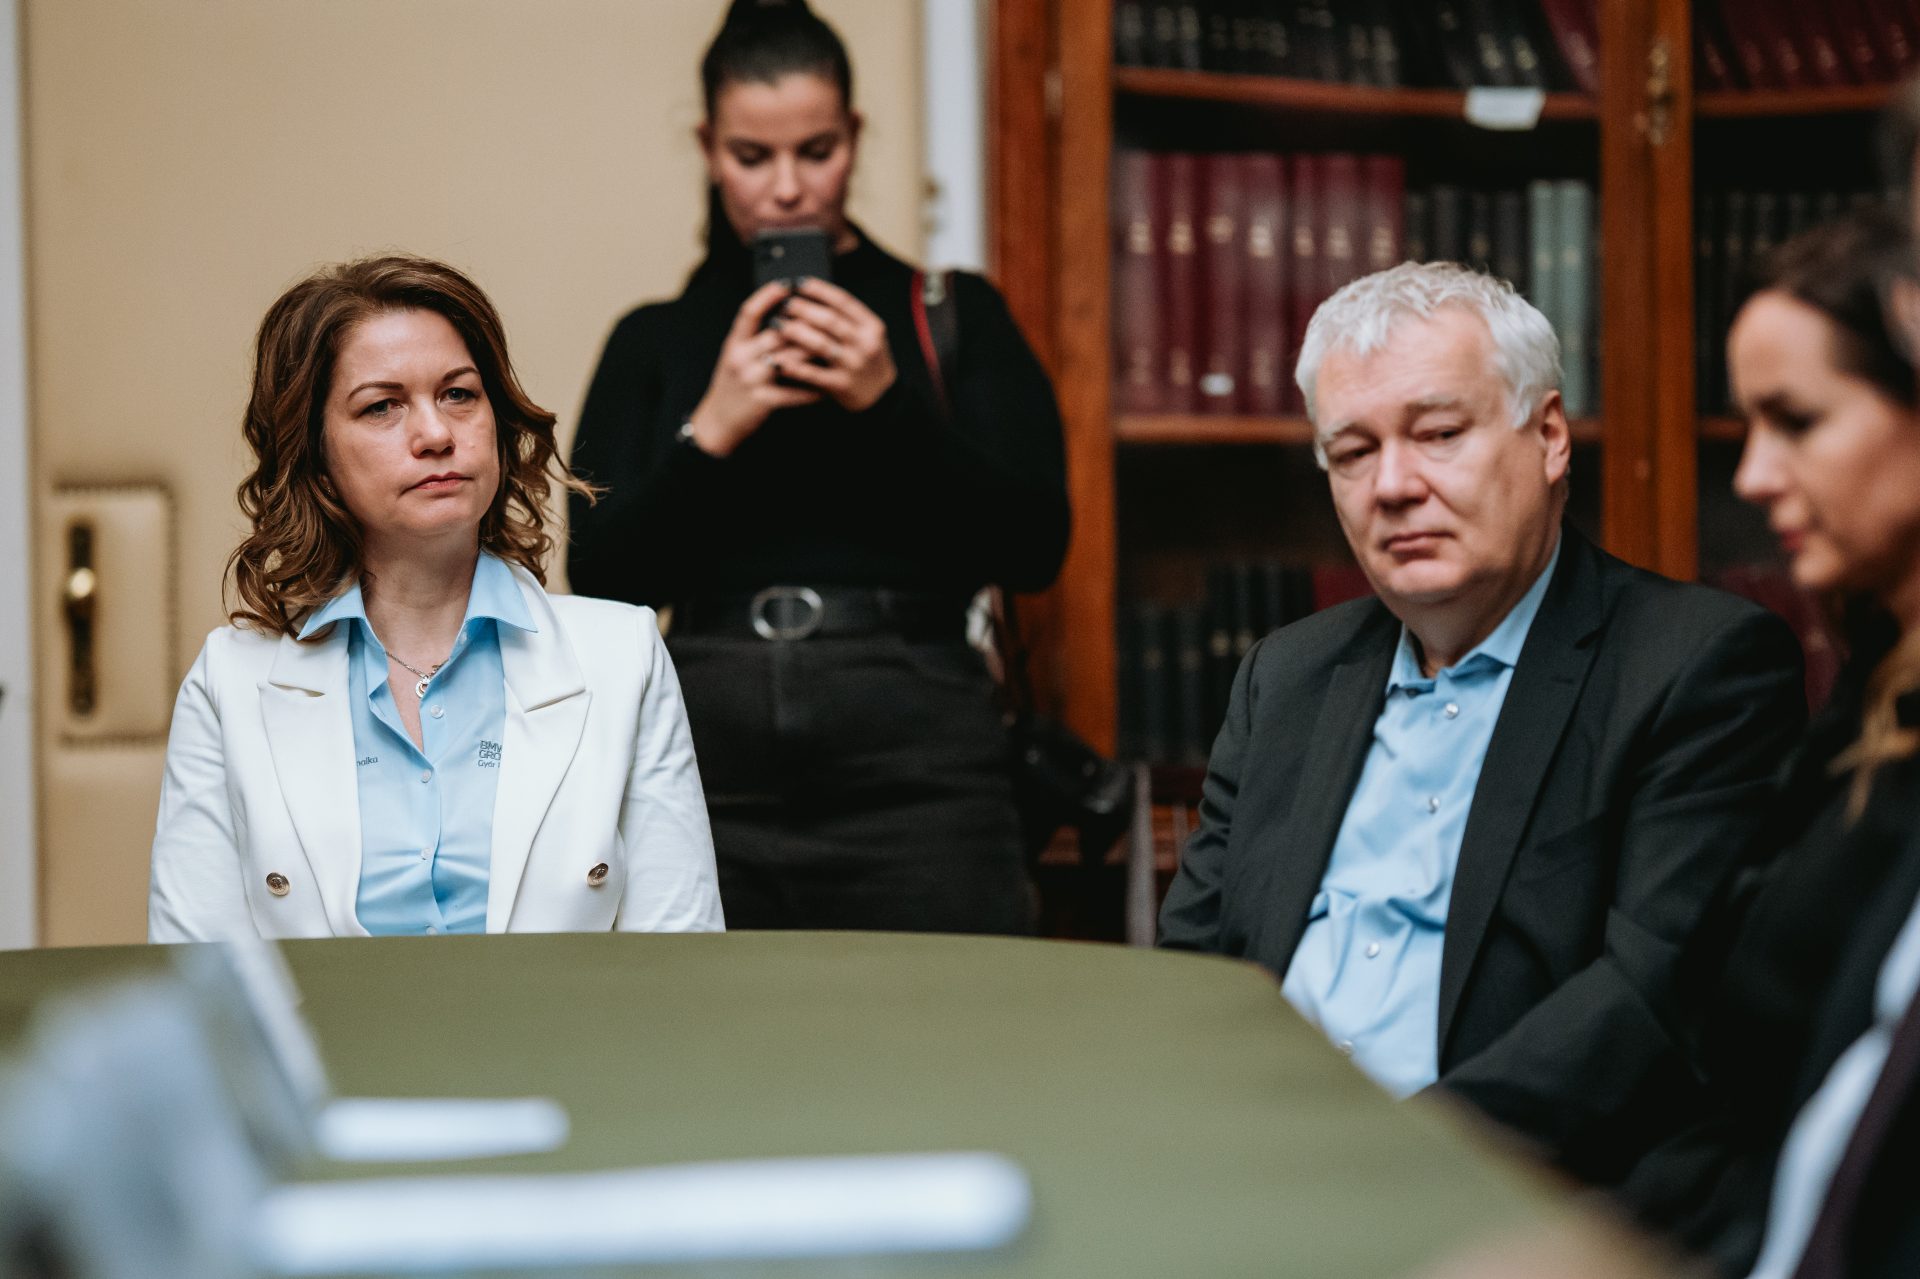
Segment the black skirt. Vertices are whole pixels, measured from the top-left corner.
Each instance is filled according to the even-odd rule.
[[[1008,934],[1031,933],[1035,916],[1033,889],[1024,863],[1008,764],[1007,739],[982,660],[962,641],[925,642],[886,635],[782,641],[701,635],[668,638],[683,691],[712,821],[722,899],[728,928],[865,929]]]

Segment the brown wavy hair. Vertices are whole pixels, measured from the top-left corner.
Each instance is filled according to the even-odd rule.
[[[333,597],[363,572],[363,529],[332,488],[324,444],[324,410],[341,344],[358,325],[379,313],[430,310],[453,324],[477,369],[495,418],[502,483],[480,525],[480,548],[523,567],[544,583],[544,562],[555,540],[545,529],[545,505],[552,483],[592,500],[596,490],[572,474],[558,452],[555,415],[534,403],[522,387],[510,362],[502,322],[488,298],[466,275],[446,264],[415,256],[388,255],[327,266],[287,290],[268,310],[256,337],[253,383],[242,429],[257,463],[238,489],[238,502],[252,529],[229,559],[228,570],[240,605],[229,613],[231,622],[270,634],[295,635],[301,617]]]
[[[1780,245],[1763,263],[1753,283],[1758,290],[1776,290],[1820,312],[1830,322],[1830,359],[1839,370],[1864,381],[1911,415],[1920,411],[1920,388],[1906,334],[1900,332],[1891,299],[1901,290],[1919,287],[1912,234],[1905,220],[1888,209],[1864,208],[1807,231]],[[1856,818],[1864,809],[1877,768],[1920,751],[1920,731],[1901,722],[1901,700],[1920,687],[1920,630],[1903,633],[1866,679],[1859,738],[1832,761],[1835,774],[1852,773],[1848,814]],[[1827,607],[1833,618],[1853,613],[1857,619],[1882,612],[1876,603],[1864,600],[1832,600]]]

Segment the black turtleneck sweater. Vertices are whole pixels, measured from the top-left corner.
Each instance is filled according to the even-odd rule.
[[[849,585],[969,595],[985,583],[1032,591],[1052,582],[1064,555],[1069,525],[1060,419],[1049,381],[992,286],[972,274],[953,279],[959,341],[950,376],[951,413],[936,395],[911,317],[911,268],[859,234],[857,246],[834,260],[834,279],[884,321],[898,377],[870,409],[854,414],[829,401],[776,412],[727,458],[713,458],[675,436],[704,395],[733,317],[752,289],[751,255],[731,235],[694,271],[678,300],[639,307],[614,326],[589,390],[571,459],[576,472],[607,490],[595,506],[573,499],[568,572],[574,591],[654,606],[702,596],[751,592],[773,584]]]

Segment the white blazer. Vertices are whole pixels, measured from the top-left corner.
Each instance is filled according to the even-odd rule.
[[[506,691],[506,720],[493,823],[486,929],[489,933],[559,931],[716,931],[723,928],[710,828],[679,686],[651,610],[602,600],[546,594],[530,574],[513,569],[538,632],[501,627],[499,639]],[[341,625],[325,640],[307,643],[228,626],[213,631],[185,679],[174,708],[152,862],[148,931],[153,942],[207,940],[250,934],[271,938],[368,935],[354,912],[361,874],[361,831],[349,694],[349,627]]]

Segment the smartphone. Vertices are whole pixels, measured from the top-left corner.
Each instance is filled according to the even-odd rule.
[[[807,277],[831,282],[831,251],[827,233],[815,227],[759,231],[753,242],[754,285],[756,289],[770,282],[783,280],[797,283]],[[768,311],[761,325],[762,329],[776,323],[785,311],[788,300],[784,298]],[[805,384],[780,376],[775,379],[781,386],[801,386]],[[809,359],[816,365],[824,365],[825,361],[816,356]]]
[[[831,252],[826,232],[815,227],[761,231],[753,241],[754,281],[756,288],[775,280],[799,281],[802,277],[831,281]]]

